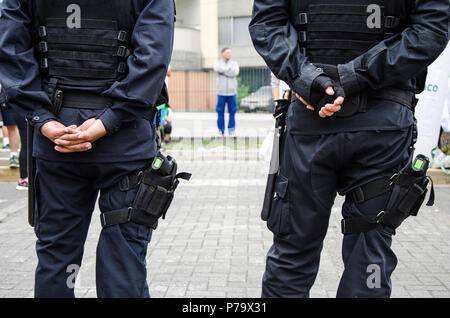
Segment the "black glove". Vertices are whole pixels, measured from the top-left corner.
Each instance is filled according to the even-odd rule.
[[[345,93],[343,89],[340,84],[334,81],[330,77],[323,75],[319,75],[313,82],[311,90],[311,98],[310,96],[311,101],[307,101],[311,104],[310,105],[314,106],[316,111],[319,112],[327,104],[333,104],[336,99],[341,96],[345,98]],[[335,93],[333,96],[329,95],[324,91],[331,86]]]
[[[334,88],[336,94],[333,96],[334,100],[339,96],[345,97],[345,100],[340,111],[336,112],[335,115],[337,117],[346,117],[354,115],[358,112],[362,112],[366,111],[367,99],[367,95],[362,92],[354,94],[349,95],[345,93],[343,87],[340,83],[340,77],[337,65],[323,64],[317,64],[325,73],[328,76],[337,84]]]
[[[339,82],[339,76],[335,79],[327,73],[326,70],[319,65],[314,65],[310,63],[304,66],[303,74],[294,83],[293,90],[311,105],[319,112],[325,104],[333,103],[335,99],[339,96],[345,97],[344,91]],[[324,91],[331,86],[334,90],[336,95],[330,96]],[[337,67],[334,66],[336,69],[337,74]]]

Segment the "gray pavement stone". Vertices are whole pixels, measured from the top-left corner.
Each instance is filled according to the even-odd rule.
[[[160,222],[159,228],[155,231],[149,247],[147,260],[149,285],[152,296],[157,298],[164,297],[259,297],[261,293],[261,283],[265,265],[265,256],[272,243],[272,236],[259,216],[264,190],[266,163],[259,161],[200,161],[180,160],[180,169],[195,173],[192,182],[181,184],[166,220]],[[392,244],[399,260],[398,266],[392,277],[393,285],[392,297],[450,297],[450,249],[448,243],[450,239],[450,187],[438,186],[436,207],[423,207],[418,217],[408,219],[397,232]],[[26,200],[26,193],[15,191],[15,183],[0,183],[0,297],[33,297],[34,272],[37,262],[34,247],[36,239],[32,229],[27,225],[26,208],[23,204]],[[343,267],[341,258],[340,209],[343,199],[338,197],[333,208],[330,223],[321,258],[321,265],[316,282],[311,291],[311,298],[335,297]],[[88,298],[96,297],[95,280],[95,250],[100,231],[99,212],[96,208],[88,236],[83,263],[77,283],[76,296]],[[238,183],[246,187],[237,188]]]

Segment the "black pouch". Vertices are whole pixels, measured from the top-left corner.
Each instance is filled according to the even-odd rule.
[[[425,176],[421,177],[415,177],[414,175],[407,173],[399,173],[398,175],[394,175],[390,183],[391,193],[385,212],[380,217],[380,223],[391,227],[394,229],[398,228],[409,216],[417,216],[418,212],[424,201],[427,193],[428,192],[427,187],[431,179]],[[428,200],[427,206],[432,206],[434,203],[434,190],[432,185],[429,202]]]
[[[158,218],[162,217],[166,213],[169,206],[173,198],[173,191],[169,187],[165,188],[164,186],[158,185],[157,186],[156,182],[152,184],[141,183],[139,187],[138,192],[133,204],[133,208],[144,212]],[[165,177],[157,177],[154,179],[166,179],[164,183],[169,184],[167,183],[173,184],[174,177],[170,176]],[[149,173],[153,173],[152,171]]]
[[[183,172],[177,174],[177,165],[175,160],[169,156],[166,157],[159,153],[150,168],[135,174],[126,177],[118,184],[105,191],[126,191],[132,188],[137,188],[137,193],[135,198],[131,207],[121,209],[102,213],[101,218],[102,227],[112,226],[128,222],[130,221],[156,229],[158,225],[159,218],[164,218],[174,197],[174,193],[179,183],[179,179],[190,180],[191,174]]]
[[[272,207],[270,216],[267,222],[267,227],[276,235],[282,237],[287,235],[291,232],[290,215],[290,208],[288,188],[289,180],[285,177],[279,173],[275,186],[275,196],[272,202]]]
[[[179,179],[189,180],[191,175],[187,173],[181,173],[177,174],[177,163],[172,157],[159,154],[155,159],[151,167],[141,173],[139,177],[139,186],[137,194],[132,206],[133,218],[149,218],[155,221],[153,227],[156,228],[157,220],[162,217],[164,219],[174,197],[174,193],[179,183]]]

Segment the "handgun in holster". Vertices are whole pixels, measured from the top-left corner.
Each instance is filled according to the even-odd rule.
[[[381,195],[388,194],[388,199],[385,208],[375,216],[371,215],[350,218],[342,220],[342,234],[355,234],[369,231],[374,229],[380,225],[388,226],[395,231],[409,216],[416,216],[426,197],[428,191],[427,187],[431,182],[431,189],[429,199],[426,205],[430,206],[434,205],[435,196],[432,179],[426,174],[429,166],[429,159],[422,155],[418,155],[413,161],[409,160],[408,164],[402,169],[387,180],[383,178],[373,181],[355,189],[347,194],[346,201],[359,204]]]
[[[177,162],[171,157],[159,153],[155,158],[151,166],[146,169],[125,177],[116,185],[111,188],[103,190],[104,192],[113,191],[129,191],[130,189],[137,188],[137,194],[131,207],[107,212],[101,214],[101,223],[103,227],[113,226],[131,221],[135,223],[145,225],[156,229],[160,218],[165,219],[168,210],[173,200],[175,191],[180,183],[179,179],[190,180],[191,174],[183,172],[177,174]]]
[[[429,159],[422,155],[418,155],[415,159],[412,164],[408,166],[390,179],[389,188],[391,193],[385,210],[379,214],[379,222],[394,229],[398,228],[407,217],[412,216],[417,216],[418,212],[424,201],[428,191],[427,186],[431,183],[430,197],[426,205],[430,206],[434,205],[435,197],[433,183],[431,177],[427,176],[427,172],[429,165]]]

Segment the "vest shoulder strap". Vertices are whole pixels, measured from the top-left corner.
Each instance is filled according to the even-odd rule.
[[[112,0],[116,2],[115,3],[118,24],[119,30],[123,30],[128,32],[130,35],[132,30],[133,24],[131,18],[131,0]]]
[[[46,22],[45,11],[45,5],[44,1],[46,0],[35,0],[35,4],[34,9],[35,7],[37,17],[39,24],[39,26],[45,26]]]

